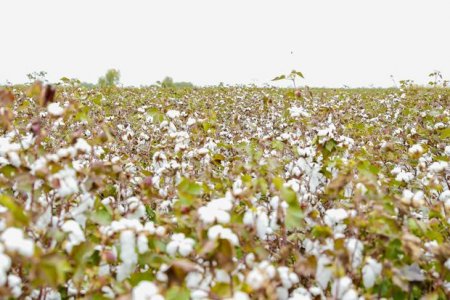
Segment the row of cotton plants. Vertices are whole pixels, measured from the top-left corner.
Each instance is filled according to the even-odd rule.
[[[0,90],[0,297],[15,299],[346,299],[412,298],[445,299],[450,296],[450,93],[444,89],[419,89],[407,86],[399,90],[314,90],[310,93],[296,93],[287,89],[243,87],[178,89],[156,88],[88,89],[68,80],[54,87],[39,83],[29,86],[11,86]]]

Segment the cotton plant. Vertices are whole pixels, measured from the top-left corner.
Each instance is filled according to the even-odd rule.
[[[419,88],[412,93],[406,85],[399,90],[360,92],[355,90],[315,91],[298,96],[272,88],[228,87],[224,88],[168,89],[156,86],[130,89],[91,89],[65,78],[52,96],[52,87],[36,84],[26,88],[11,86],[0,92],[0,251],[0,298],[50,299],[86,297],[161,299],[176,295],[181,299],[324,299],[328,297],[344,299],[407,297],[410,292],[417,298],[437,295],[443,299],[450,290],[447,278],[440,271],[449,269],[449,261],[442,255],[448,247],[447,236],[450,212],[448,127],[450,112],[445,90],[424,91]],[[417,265],[405,264],[412,259]]]
[[[212,200],[204,206],[203,206],[198,209],[198,213],[201,220],[206,224],[212,224],[216,222],[223,224],[227,224],[230,220],[230,212],[233,206],[233,197],[230,193],[226,193],[225,197]]]
[[[193,252],[194,248],[195,242],[192,238],[188,238],[182,233],[176,233],[171,236],[171,241],[167,244],[167,248],[166,250],[169,255],[174,256],[178,254],[184,257],[189,255],[189,254]]]

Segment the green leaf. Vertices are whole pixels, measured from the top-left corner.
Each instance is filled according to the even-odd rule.
[[[179,205],[184,205],[189,206],[193,204],[194,200],[200,196],[203,192],[203,190],[202,186],[188,179],[184,178],[180,183],[178,186],[179,201],[176,203]]]
[[[303,213],[298,202],[296,193],[291,189],[289,188],[283,188],[281,192],[281,198],[286,201],[288,205],[285,222],[287,229],[292,230],[300,227],[302,219],[303,219]]]
[[[197,196],[201,195],[203,190],[201,185],[198,184],[188,179],[184,178],[180,183],[178,186],[178,192],[196,196]]]
[[[325,145],[325,148],[330,152],[331,152],[335,149],[336,145],[336,142],[332,139],[331,139],[327,141]]]
[[[64,255],[56,254],[50,254],[41,258],[41,260],[38,265],[36,265],[37,276],[36,280],[40,283],[44,283],[53,287],[57,287],[57,286],[66,282],[67,276],[66,278],[67,273],[71,270],[70,264],[68,263],[67,259]]]
[[[176,286],[172,286],[167,292],[165,296],[167,297],[164,297],[168,300],[189,300],[190,298],[190,294],[189,290],[185,287]]]
[[[101,101],[103,97],[102,96],[101,94],[98,94],[93,97],[91,99],[92,102],[97,105],[101,105]]]
[[[2,205],[6,207],[10,211],[14,218],[14,220],[18,222],[19,224],[27,226],[29,221],[27,216],[24,212],[22,208],[16,204],[14,200],[8,196],[3,194],[0,194],[0,205]]]
[[[281,75],[279,76],[278,76],[272,79],[272,81],[277,81],[281,80],[286,79],[286,76],[285,75]]]
[[[112,217],[110,213],[104,208],[99,208],[91,213],[90,219],[95,223],[101,225],[108,225],[111,223],[112,219]]]
[[[64,83],[69,83],[70,81],[70,79],[66,77],[62,77],[61,79],[60,77],[60,81],[62,81]]]
[[[300,71],[292,70],[290,74],[290,76],[298,76],[302,78],[304,78],[304,76]]]
[[[441,139],[445,139],[450,137],[450,127],[445,129],[444,129],[440,131],[440,137]]]

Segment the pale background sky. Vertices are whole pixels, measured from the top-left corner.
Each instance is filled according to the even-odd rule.
[[[352,86],[392,86],[391,74],[397,79],[412,79],[419,83],[425,83],[430,72],[440,70],[446,78],[450,78],[450,0],[304,0],[291,1],[285,0],[270,1],[258,0],[174,0],[148,1],[128,0],[124,1],[66,0],[0,0],[0,85],[8,81],[16,83],[28,81],[25,74],[42,70],[47,71],[49,81],[56,81],[63,76],[78,78],[83,81],[94,82],[110,68],[118,68],[121,72],[121,82],[126,85],[151,84],[169,74],[175,81],[189,81],[201,85],[210,85],[222,82],[229,84],[269,83],[273,77],[296,68],[305,74],[304,85],[333,87]]]

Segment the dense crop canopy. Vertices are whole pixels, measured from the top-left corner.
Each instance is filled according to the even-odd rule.
[[[47,299],[87,298],[96,299],[315,299],[407,298],[444,299],[450,295],[450,92],[444,89],[360,90],[314,90],[302,93],[272,88],[230,87],[176,89],[156,87],[87,89],[69,80],[55,89],[37,84],[31,87],[10,87],[0,92],[0,294],[2,298]]]

